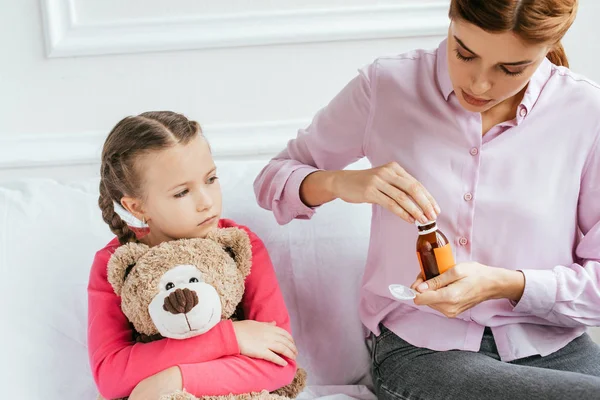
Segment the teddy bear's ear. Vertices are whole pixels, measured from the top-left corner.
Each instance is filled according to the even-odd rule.
[[[252,250],[250,238],[246,232],[238,228],[230,227],[232,228],[219,228],[212,231],[209,234],[207,238],[214,240],[230,255],[244,276],[245,277],[249,274],[252,260]]]
[[[107,276],[108,280],[116,294],[120,296],[123,285],[126,278],[141,256],[143,256],[149,249],[148,245],[132,242],[119,247],[111,257],[108,263],[107,270]]]

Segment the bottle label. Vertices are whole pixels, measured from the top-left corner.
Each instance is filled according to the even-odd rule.
[[[455,265],[455,261],[453,255],[452,249],[449,242],[443,246],[438,248],[434,248],[434,253],[440,274],[442,274]]]
[[[437,264],[437,269],[440,275],[455,265],[455,261],[453,255],[452,249],[450,243],[438,248],[434,248],[433,251],[435,260],[435,264]],[[417,252],[417,257],[421,269],[421,273],[424,280],[427,280],[427,275],[424,268],[423,261],[419,252]],[[429,273],[435,273],[434,270]]]

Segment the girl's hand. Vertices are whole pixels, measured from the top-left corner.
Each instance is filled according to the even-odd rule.
[[[413,177],[395,162],[392,162],[382,166],[365,170],[348,170],[336,171],[336,175],[332,179],[332,190],[335,197],[350,203],[366,203],[377,204],[396,214],[409,223],[414,223],[416,219],[421,222],[427,222],[427,220],[435,220],[440,212],[440,208],[429,192]]]
[[[250,320],[234,321],[233,324],[241,354],[249,357],[267,360],[284,367],[288,364],[280,355],[295,360],[298,353],[292,336],[285,330],[276,326],[275,322],[267,323]]]
[[[174,366],[149,377],[143,380],[135,387],[128,400],[158,400],[163,395],[169,394],[177,390],[182,390],[182,376],[179,367]]]
[[[525,285],[525,278],[522,272],[487,266],[476,262],[460,263],[444,273],[426,282],[419,276],[412,286],[418,293],[414,301],[416,305],[426,305],[442,313],[450,318],[454,318],[465,311],[486,300],[507,298],[518,303],[522,295]]]

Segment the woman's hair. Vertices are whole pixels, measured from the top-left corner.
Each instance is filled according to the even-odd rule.
[[[560,42],[574,21],[578,6],[578,0],[451,0],[449,15],[451,19],[460,19],[475,25],[484,30],[493,33],[512,31],[518,35],[527,42],[534,43],[550,43],[554,45],[553,50],[546,56],[550,61],[559,66],[569,66],[565,50]]]
[[[146,112],[136,116],[129,116],[119,121],[109,134],[104,144],[102,153],[98,204],[102,212],[103,219],[122,244],[136,240],[136,235],[116,212],[114,206],[115,202],[120,204],[122,198],[126,196],[142,198],[144,194],[142,188],[142,180],[136,166],[136,159],[141,155],[154,151],[172,147],[178,144],[186,144],[202,132],[200,126],[196,121],[191,121],[181,114],[166,111]]]

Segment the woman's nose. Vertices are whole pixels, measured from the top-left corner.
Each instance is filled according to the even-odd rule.
[[[482,95],[489,91],[491,87],[491,83],[482,73],[474,78],[472,83],[471,90],[473,95],[478,96]]]

